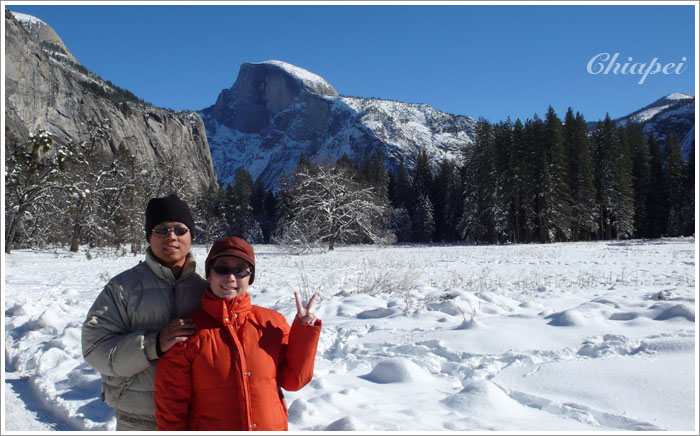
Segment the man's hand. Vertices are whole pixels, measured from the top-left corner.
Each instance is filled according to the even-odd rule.
[[[178,342],[183,342],[187,340],[190,335],[194,334],[194,327],[197,325],[190,319],[176,318],[160,331],[159,336],[159,343],[161,352],[164,353]]]
[[[317,292],[313,295],[305,307],[302,304],[300,296],[298,292],[294,292],[295,297],[296,301],[297,310],[297,314],[296,316],[299,321],[305,324],[313,325],[317,319],[316,315],[312,313],[311,314],[310,310],[317,297]]]

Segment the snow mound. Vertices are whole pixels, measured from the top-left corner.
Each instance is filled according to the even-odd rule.
[[[463,320],[461,324],[454,328],[454,330],[466,330],[483,328],[485,326],[484,325],[473,318],[469,320]]]
[[[457,316],[461,314],[462,312],[461,308],[452,300],[444,300],[446,301],[434,302],[428,303],[426,306],[428,310],[433,311],[437,311],[445,313],[449,315]]]
[[[616,355],[633,355],[645,351],[645,347],[640,340],[632,339],[619,335],[605,335],[601,338],[592,338],[584,343],[577,353],[579,355],[595,358],[613,354]]]
[[[371,319],[387,317],[393,315],[395,312],[395,310],[387,308],[379,308],[375,309],[366,310],[361,312],[356,315],[358,319]]]
[[[450,408],[463,411],[466,410],[472,411],[485,410],[491,411],[496,410],[508,410],[513,411],[524,407],[505,393],[502,389],[490,382],[485,380],[470,383],[459,392],[440,401]]]
[[[358,430],[359,426],[359,421],[355,418],[351,416],[347,416],[333,422],[323,429],[326,431],[353,431]]]
[[[372,382],[381,384],[400,383],[404,383],[429,379],[431,377],[424,370],[406,358],[399,357],[381,361],[374,367],[370,373],[359,377]]]
[[[682,304],[678,304],[666,310],[653,319],[660,321],[666,320],[677,317],[681,317],[693,322],[695,321],[695,316],[694,312],[692,308],[686,305]]]
[[[546,316],[545,319],[552,319],[548,324],[554,326],[564,327],[581,326],[585,326],[588,317],[581,311],[574,309],[556,313]]]
[[[288,409],[288,421],[295,424],[300,424],[305,422],[309,420],[315,413],[314,408],[309,405],[308,402],[303,399],[299,398],[299,399],[294,400]]]

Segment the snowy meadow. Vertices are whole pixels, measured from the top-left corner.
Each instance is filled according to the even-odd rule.
[[[299,289],[306,298],[318,291],[321,298],[313,311],[324,321],[313,381],[300,391],[285,393],[289,411],[290,430],[391,431],[698,431],[697,400],[696,258],[694,237],[673,239],[493,246],[346,246],[332,252],[292,254],[274,246],[256,245],[256,283],[249,289],[253,303],[278,310],[291,321],[296,311],[293,292]],[[114,430],[114,412],[100,400],[100,378],[81,358],[80,331],[86,312],[109,278],[137,263],[143,257],[84,249],[80,252],[16,250],[5,258],[3,283],[5,347],[3,430],[7,431]],[[193,246],[202,276],[206,246]]]

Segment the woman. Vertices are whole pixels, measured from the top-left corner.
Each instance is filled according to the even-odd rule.
[[[205,270],[209,288],[203,293],[201,308],[187,316],[196,324],[195,332],[187,341],[176,344],[159,361],[156,377],[156,415],[158,430],[265,430],[272,431],[287,430],[287,412],[281,389],[295,391],[306,385],[312,378],[316,351],[322,324],[310,310],[316,296],[315,294],[304,308],[296,291],[297,315],[290,329],[285,317],[276,311],[252,305],[247,290],[255,276],[255,260],[252,246],[241,238],[229,237],[216,241],[206,259]]]

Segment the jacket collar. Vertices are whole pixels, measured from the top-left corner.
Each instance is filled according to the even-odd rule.
[[[156,276],[170,284],[173,285],[178,281],[186,279],[194,273],[196,268],[196,263],[192,254],[188,252],[186,259],[184,268],[180,277],[176,279],[171,269],[162,265],[154,255],[149,247],[146,251],[146,263]]]
[[[219,298],[213,294],[209,287],[202,295],[201,309],[213,318],[224,325],[233,324],[242,324],[245,320],[252,309],[251,299],[248,293],[233,299],[230,303],[223,299]]]

